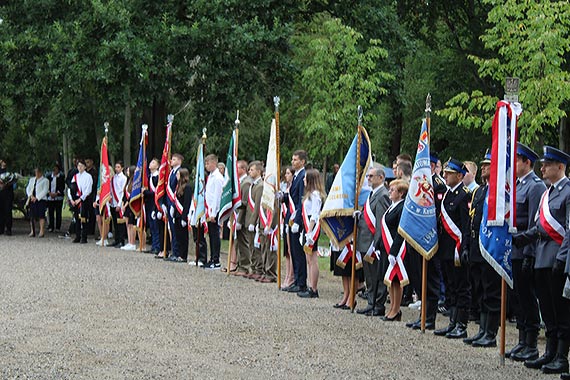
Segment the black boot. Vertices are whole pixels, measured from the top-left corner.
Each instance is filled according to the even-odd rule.
[[[438,336],[444,336],[455,328],[457,319],[457,308],[455,307],[451,307],[450,312],[450,321],[447,327],[440,329],[434,331],[434,334]]]
[[[511,355],[511,359],[517,361],[521,361],[534,360],[538,358],[539,354],[537,347],[537,341],[538,333],[534,331],[532,332],[526,332],[525,348],[517,353]]]
[[[561,374],[560,379],[565,380],[570,380],[570,373],[564,373],[566,374]]]
[[[544,354],[540,358],[533,360],[526,360],[524,364],[527,368],[541,369],[543,365],[550,363],[555,357],[558,343],[557,339],[554,337],[547,337],[546,348]]]
[[[485,332],[484,336],[477,340],[472,343],[472,347],[496,347],[496,337],[499,325],[499,313],[489,313],[487,317]]]
[[[556,355],[553,361],[543,366],[542,369],[543,373],[548,374],[558,374],[567,373],[569,370],[568,356],[569,348],[569,341],[560,339],[558,342],[558,346]]]
[[[468,311],[464,309],[456,309],[456,324],[453,330],[447,333],[445,336],[450,339],[454,339],[467,338]]]
[[[516,345],[509,351],[505,353],[505,357],[508,358],[517,353],[522,351],[526,346],[526,331],[523,329],[519,329],[519,339],[517,345]]]
[[[427,299],[426,304],[426,322],[425,326],[426,330],[435,330],[435,320],[437,312],[437,301],[433,302]],[[421,313],[420,318],[415,322],[410,324],[409,327],[415,330],[421,330]]]
[[[483,312],[481,312],[479,318],[480,323],[478,333],[474,336],[463,339],[463,342],[470,345],[474,342],[473,341],[477,340],[483,337],[485,333],[485,329],[487,318],[487,313]]]

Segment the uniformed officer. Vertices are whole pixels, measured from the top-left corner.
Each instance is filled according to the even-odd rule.
[[[251,279],[257,280],[261,278],[263,274],[263,264],[259,231],[255,229],[259,221],[259,210],[261,198],[263,190],[263,181],[261,176],[263,172],[263,164],[259,161],[254,161],[249,164],[249,174],[252,180],[252,183],[249,189],[245,219],[246,226],[248,233],[248,237],[251,261],[251,272],[247,277]]]
[[[440,293],[440,274],[438,270],[440,263],[440,256],[437,252],[427,263],[427,283],[426,296],[427,300],[422,300],[426,308],[426,323],[425,328],[428,330],[434,330],[438,304]],[[443,198],[448,189],[443,179],[437,174],[436,170],[439,159],[436,155],[432,154],[430,157],[430,162],[436,209],[436,214],[438,221],[438,231],[441,231],[441,206]],[[407,323],[406,326],[416,330],[421,328],[421,317],[414,322]]]
[[[518,314],[516,315],[519,338],[518,344],[504,355],[516,361],[532,360],[538,358],[537,339],[540,326],[540,321],[538,305],[535,289],[533,285],[533,273],[536,244],[533,243],[520,248],[513,244],[511,257],[512,261],[513,289],[519,305]],[[546,189],[543,181],[535,174],[533,168],[535,161],[539,158],[538,154],[525,145],[518,143],[517,148],[517,166],[516,205],[516,221],[517,233],[522,233],[535,226],[535,218],[540,202],[541,197]]]
[[[471,302],[468,263],[469,233],[469,206],[470,194],[467,188],[463,185],[462,180],[467,170],[463,162],[450,158],[444,170],[444,178],[449,188],[443,198],[441,208],[441,222],[443,227],[439,237],[439,253],[443,271],[446,276],[446,299],[450,307],[450,322],[448,326],[433,332],[437,335],[449,338],[463,338],[467,337],[468,310]]]
[[[238,163],[238,172],[240,184],[241,198],[242,200],[241,204],[237,209],[238,215],[236,219],[237,253],[237,266],[236,275],[240,276],[249,275],[251,267],[251,259],[249,235],[247,229],[248,227],[245,223],[248,206],[248,201],[249,190],[252,183],[252,179],[248,174],[248,162],[241,160]]]
[[[479,242],[479,234],[482,218],[483,208],[488,187],[488,182],[490,175],[491,154],[488,150],[483,161],[481,161],[481,175],[482,185],[475,189],[472,196],[469,215],[470,215],[469,259],[471,285],[475,287],[477,291],[471,293],[477,295],[477,302],[480,313],[480,327],[478,333],[472,337],[466,338],[462,341],[467,344],[470,344],[475,347],[496,347],[496,336],[499,324],[499,319],[501,304],[501,279],[499,275],[483,257],[481,253]]]
[[[570,160],[570,156],[554,147],[544,146],[541,171],[544,180],[550,182],[550,187],[542,195],[536,220],[536,227],[515,238],[517,244],[537,240],[534,270],[534,278],[541,315],[546,327],[546,335],[547,339],[545,353],[537,359],[525,361],[525,367],[540,369],[545,373],[559,373],[568,372],[568,353],[570,338],[570,301],[562,296],[565,279],[564,268],[567,255],[570,203],[570,181],[565,175],[566,166]]]

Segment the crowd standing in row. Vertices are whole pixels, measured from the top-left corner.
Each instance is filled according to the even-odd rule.
[[[567,252],[570,245],[570,181],[565,174],[570,155],[545,145],[541,165],[542,180],[533,171],[539,156],[528,147],[519,143],[517,147],[516,221],[517,233],[513,236],[512,261],[515,300],[518,305],[515,311],[519,340],[506,356],[547,373],[560,373],[567,379],[570,336],[570,301],[562,296],[570,267]],[[425,303],[427,317],[426,329],[450,339],[459,339],[475,347],[495,347],[500,317],[500,277],[480,253],[479,234],[491,161],[488,153],[480,163],[482,184],[476,182],[477,164],[449,158],[441,173],[441,163],[437,157],[431,156],[433,192],[438,218],[439,249],[427,266],[428,279]],[[277,239],[282,231],[286,271],[281,290],[306,298],[318,298],[318,246],[320,231],[319,215],[326,196],[318,170],[305,168],[308,158],[305,151],[299,150],[293,153],[290,167],[285,168],[272,214],[281,213],[282,227],[261,205],[264,167],[261,161],[239,161],[237,165],[242,203],[237,210],[232,228],[235,238],[226,272],[265,283],[277,282]],[[359,230],[355,247],[363,260],[357,263],[358,289],[367,302],[357,313],[368,316],[380,316],[385,321],[400,321],[402,315],[400,307],[406,292],[421,296],[421,257],[397,232],[412,172],[412,161],[409,155],[399,155],[393,166],[395,179],[387,181],[385,168],[375,164],[366,173],[366,184],[371,190],[363,210],[354,214]],[[154,202],[159,179],[157,158],[149,163],[149,187],[144,192],[146,224],[150,233],[151,248],[144,250],[171,262],[188,262],[209,269],[220,269],[220,227],[218,221],[225,169],[214,154],[204,158],[208,175],[205,188],[206,217],[203,226],[190,226],[189,219],[194,187],[188,170],[182,167],[184,159],[181,154],[173,154],[163,204]],[[99,231],[104,231],[96,188],[98,172],[93,168],[93,161],[78,159],[65,179],[57,164],[47,179],[37,168],[26,189],[30,214],[31,236],[45,237],[45,211],[49,210],[48,231],[61,229],[61,210],[66,182],[68,200],[74,216],[68,232],[75,237],[73,243],[87,243],[87,235],[93,234],[96,221]],[[111,182],[112,197],[110,205],[114,243],[102,235],[96,244],[136,251],[137,221],[129,203],[134,167],[125,169],[122,161],[116,161]],[[342,278],[343,296],[334,308],[349,309],[350,275],[351,261],[340,248],[331,246],[331,271]],[[13,189],[0,164],[0,233],[11,234],[11,219],[6,216],[6,204],[13,196]],[[546,328],[546,350],[540,358],[537,345],[541,316]],[[402,249],[406,252],[403,263],[409,278],[390,271]],[[448,325],[437,330],[435,324],[438,305],[449,317]],[[190,230],[197,248],[196,262],[188,260]],[[466,336],[469,319],[479,322],[479,330],[473,337]],[[420,319],[406,324],[410,329],[420,330]],[[330,189],[332,180],[326,179],[326,189]],[[389,295],[390,308],[385,310]]]

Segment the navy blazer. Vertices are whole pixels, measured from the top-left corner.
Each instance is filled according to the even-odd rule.
[[[305,168],[302,168],[296,175],[293,180],[289,193],[294,204],[296,212],[293,222],[299,225],[300,232],[303,228],[302,213],[302,201],[304,194],[304,188]],[[291,215],[289,209],[288,209],[286,217],[286,223],[290,220]]]

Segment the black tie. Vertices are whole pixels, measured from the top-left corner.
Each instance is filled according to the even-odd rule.
[[[36,190],[37,178],[35,178],[34,183],[32,195],[34,197],[36,197]]]

